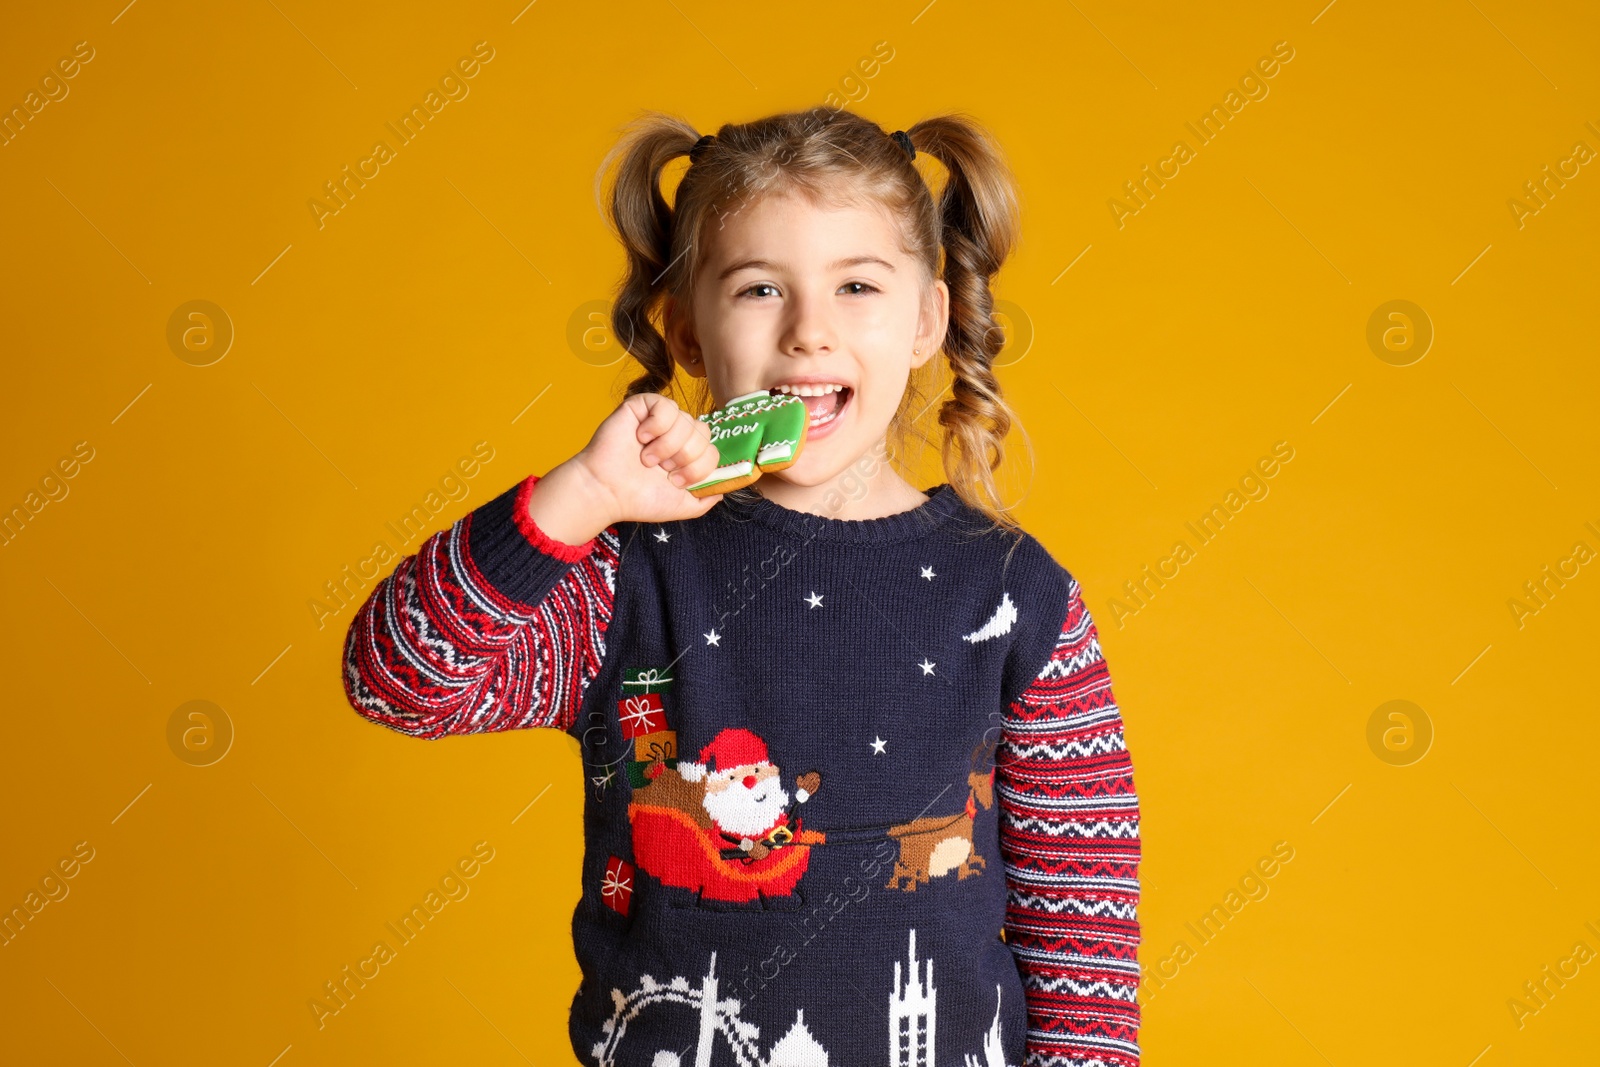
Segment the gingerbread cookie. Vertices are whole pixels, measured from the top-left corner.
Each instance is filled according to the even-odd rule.
[[[753,483],[762,473],[787,468],[798,459],[809,428],[809,412],[801,397],[760,391],[734,398],[721,408],[698,418],[712,427],[711,442],[718,452],[718,467],[709,478],[685,488],[697,497],[729,492]]]

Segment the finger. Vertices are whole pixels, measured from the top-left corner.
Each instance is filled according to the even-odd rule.
[[[696,484],[710,477],[715,471],[719,463],[718,453],[714,447],[707,446],[701,453],[689,459],[673,473],[674,484],[687,486]]]
[[[669,455],[661,462],[664,468],[670,470],[679,470],[687,467],[705,455],[708,451],[712,453],[715,461],[715,449],[710,442],[709,428],[702,422],[692,419],[691,428],[686,439]]]
[[[694,434],[694,419],[687,415],[679,412],[677,420],[644,448],[658,463],[677,453]]]
[[[698,496],[691,494],[685,489],[685,497],[694,504],[698,505],[694,513],[695,515],[702,514],[709,509],[718,501],[722,499],[725,494],[718,492],[703,496]],[[686,484],[696,484],[692,480]]]
[[[641,424],[640,438],[642,445],[640,454],[642,463],[647,466],[659,465],[663,457],[670,455],[677,447],[668,439],[676,424],[675,421],[666,421],[659,424]]]
[[[684,465],[694,464],[698,461],[702,466],[696,469],[703,469],[707,475],[720,463],[720,453],[712,441],[712,432],[710,424],[696,419],[695,426],[696,432],[681,451],[684,457]]]
[[[667,470],[674,470],[685,464],[678,455],[695,433],[693,426],[694,421],[685,416],[648,445],[643,452],[651,456]]]
[[[714,446],[707,445],[702,452],[691,460],[679,471],[673,473],[683,475],[683,485],[692,485],[705,480],[713,474],[720,462],[718,453]]]
[[[637,435],[640,445],[647,445],[676,423],[681,411],[670,398],[656,394],[644,394],[653,398],[646,401],[648,408],[647,412],[640,422]]]

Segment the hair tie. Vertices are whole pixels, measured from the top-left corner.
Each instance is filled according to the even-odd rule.
[[[703,152],[715,139],[714,134],[707,134],[700,137],[690,149],[689,154],[692,163],[696,161]]]
[[[915,160],[916,150],[909,135],[904,130],[898,130],[889,136],[901,146],[906,153],[909,159]]]

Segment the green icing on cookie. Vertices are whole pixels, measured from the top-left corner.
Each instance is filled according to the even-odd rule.
[[[712,427],[712,444],[718,449],[719,465],[710,477],[687,487],[691,491],[747,476],[754,470],[787,464],[798,457],[810,415],[801,397],[760,391],[734,398],[721,408],[698,418]]]

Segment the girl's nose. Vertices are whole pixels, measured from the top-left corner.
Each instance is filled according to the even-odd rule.
[[[754,787],[758,780],[758,779],[754,774],[745,776],[742,783],[745,788],[749,789]]]
[[[791,355],[815,355],[834,351],[834,333],[825,300],[814,298],[810,294],[796,293],[792,299],[793,313],[786,331],[784,350]]]

